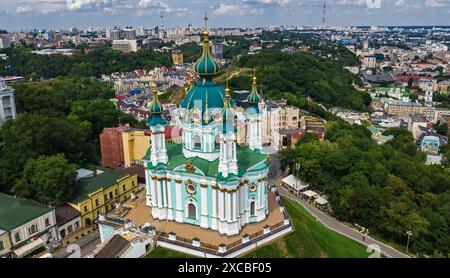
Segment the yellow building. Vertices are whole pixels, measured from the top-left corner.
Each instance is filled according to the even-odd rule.
[[[131,176],[119,170],[102,169],[96,171],[91,174],[79,179],[77,183],[78,196],[68,203],[70,205],[81,213],[81,220],[83,229],[93,224],[94,220],[98,218],[99,214],[103,214],[115,208],[116,203],[122,203],[128,199],[133,194],[137,192],[138,184],[137,175],[133,175]]]
[[[450,93],[450,81],[446,80],[447,81],[443,81],[439,83],[439,93],[443,94],[447,94]]]
[[[183,53],[179,50],[174,50],[173,52],[172,50],[172,54],[173,64],[175,65],[179,65],[183,64],[184,60],[183,62]]]
[[[6,254],[11,250],[12,246],[10,241],[8,232],[4,231],[0,229],[0,257],[1,257]]]
[[[140,164],[141,158],[145,156],[146,152],[150,147],[151,136],[148,131],[135,129],[129,129],[122,132],[122,138],[124,157],[124,163],[125,167],[129,167],[135,164]]]

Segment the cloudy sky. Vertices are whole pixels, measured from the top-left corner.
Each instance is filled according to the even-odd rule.
[[[323,4],[325,0],[0,0],[0,29],[15,30],[37,28],[60,28],[97,26],[104,27],[117,25],[122,26],[129,25],[151,27],[161,24],[160,13],[164,15],[163,24],[170,27],[185,26],[190,22],[195,26],[203,26],[202,20],[204,11],[208,12],[210,19],[209,25],[215,27],[262,26],[288,24],[301,25],[315,25],[321,22]],[[326,22],[331,25],[450,25],[450,0],[327,0]]]

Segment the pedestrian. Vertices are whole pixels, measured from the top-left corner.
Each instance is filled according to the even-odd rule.
[[[363,234],[363,239],[362,239],[364,243],[365,241],[365,236]]]

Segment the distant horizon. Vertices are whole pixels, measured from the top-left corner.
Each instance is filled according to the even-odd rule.
[[[208,11],[209,21],[208,25],[212,27],[237,28],[232,26],[239,26],[243,27],[293,25],[298,26],[318,26],[322,24],[324,0],[172,0],[15,0],[2,0],[2,5],[0,9],[0,29],[15,31],[20,30],[45,29],[67,29],[74,27],[85,29],[90,26],[106,28],[113,25],[124,26],[128,25],[137,26],[144,26],[148,28],[163,25],[167,28],[186,26],[190,23],[197,28],[204,26],[204,12]],[[369,26],[396,26],[400,27],[413,26],[450,26],[450,0],[326,0],[325,25],[346,27]]]
[[[280,27],[285,26],[289,27],[293,26],[298,28],[305,27],[318,27],[331,28],[335,27],[352,28],[366,28],[368,29],[372,27],[385,28],[409,28],[407,29],[421,28],[430,29],[435,28],[450,29],[450,25],[323,25],[317,24],[319,25],[278,25],[256,26],[249,27],[247,26],[223,27],[220,26],[216,27],[209,27],[209,29],[237,29],[241,28],[256,29],[262,29],[272,27]],[[28,29],[30,28],[15,30],[0,29],[9,33],[31,31],[37,30],[54,31],[68,31],[72,28],[76,28],[80,31],[85,31],[89,28],[99,28],[103,30],[116,27],[120,28],[131,27],[135,29],[142,27],[147,30],[155,28],[156,26],[153,27],[149,26],[133,26],[129,24],[126,24],[122,26],[117,25],[103,26],[89,26],[84,28],[80,28],[77,26],[68,27],[64,28],[36,28]],[[169,29],[187,27],[185,26],[176,26],[164,28],[165,30]],[[194,30],[202,29],[205,27],[197,26],[199,27],[193,26]]]

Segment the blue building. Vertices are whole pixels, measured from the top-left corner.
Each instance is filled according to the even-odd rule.
[[[421,142],[421,150],[431,155],[436,155],[439,153],[440,145],[441,145],[440,141],[440,137],[431,135],[427,135],[429,136],[424,136]]]

